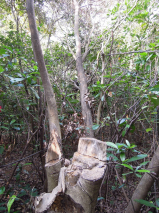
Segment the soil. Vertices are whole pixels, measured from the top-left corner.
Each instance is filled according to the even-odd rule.
[[[5,196],[1,199],[0,203],[0,207],[6,208],[6,210],[2,210],[0,212],[7,213],[7,208],[7,204],[12,195],[16,195],[19,199],[15,200],[11,208],[11,212],[18,212],[22,213],[33,212],[33,201],[35,196],[43,192],[43,170],[39,154],[33,156],[29,158],[26,157],[38,151],[38,149],[33,149],[33,145],[31,143],[28,147],[24,157],[24,161],[20,161],[15,173],[9,184],[9,187],[7,191],[5,191]],[[125,209],[127,206],[127,201],[124,195],[122,188],[124,189],[128,200],[130,199],[140,179],[133,174],[127,176],[126,180],[122,180],[121,170],[119,169],[117,170],[119,177],[113,167],[113,163],[108,166],[109,169],[101,187],[99,194],[98,201],[97,199],[96,213],[124,213]],[[5,147],[4,152],[0,156],[0,188],[6,184],[10,177],[14,168],[15,164],[14,162],[18,160],[25,146],[25,138],[19,139],[19,143],[15,144],[9,152],[8,148],[10,144],[7,139],[2,139],[0,145]],[[149,208],[143,207],[140,212],[148,212]],[[120,176],[120,181],[122,182],[122,186],[119,182],[119,178]],[[150,194],[151,199],[154,198]],[[7,164],[12,163],[9,165]]]

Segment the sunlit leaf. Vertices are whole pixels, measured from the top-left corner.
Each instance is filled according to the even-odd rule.
[[[4,71],[3,67],[1,65],[0,68],[0,73]]]
[[[147,154],[140,154],[142,155],[138,155],[131,158],[126,161],[129,162],[130,162],[139,160],[147,157]]]
[[[135,201],[146,206],[152,207],[156,207],[152,202],[146,201],[142,199],[135,199]]]
[[[125,140],[126,143],[129,148],[130,146],[130,144],[128,140]]]
[[[141,169],[143,170],[137,170],[137,172],[146,173],[151,173],[149,172],[151,171],[147,170]]]
[[[97,124],[93,125],[92,128],[93,130],[97,130],[99,127],[99,125]]]
[[[148,128],[147,130],[146,128],[146,132],[148,132],[152,130],[152,128]]]
[[[123,162],[125,159],[125,153],[121,153],[120,156],[121,161]]]
[[[12,205],[16,198],[16,195],[12,195],[12,198],[11,196],[7,204],[8,212],[9,213],[10,213],[10,210]]]
[[[107,146],[109,146],[113,148],[118,149],[117,145],[111,142],[106,142]]]
[[[14,123],[15,123],[15,121],[17,120],[13,119],[12,120],[10,123],[10,125]]]
[[[129,168],[130,170],[134,170],[132,166],[127,164],[120,164],[123,165],[125,167]]]

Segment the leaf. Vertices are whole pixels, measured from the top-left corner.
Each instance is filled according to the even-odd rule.
[[[34,69],[37,70],[38,70],[38,67],[37,66],[33,66]]]
[[[4,150],[4,147],[2,146],[0,146],[0,154],[2,154]]]
[[[149,106],[143,106],[142,109],[144,109],[148,107]]]
[[[0,55],[5,54],[6,50],[4,49],[0,49]]]
[[[21,196],[27,195],[27,193],[23,188],[20,193],[19,195],[18,193],[18,197],[23,197]]]
[[[152,130],[152,128],[148,128],[147,130],[146,128],[146,132],[148,132]]]
[[[103,197],[99,197],[98,199],[97,197],[97,201],[104,200],[104,198]]]
[[[140,178],[142,177],[142,175],[135,173],[136,176]]]
[[[1,65],[0,68],[0,73],[4,71],[3,67]]]
[[[120,118],[117,122],[117,124],[121,124],[125,122],[127,119],[125,118],[121,119]]]
[[[127,174],[132,174],[134,172],[130,172],[122,174],[124,176],[129,175]]]
[[[125,153],[121,153],[120,156],[120,158],[122,162],[125,161]]]
[[[123,184],[118,187],[119,188],[125,187],[124,186],[125,184]]]
[[[137,170],[137,172],[146,173],[151,173],[149,172],[151,171],[147,170],[141,169],[143,170]]]
[[[159,206],[159,198],[156,198],[156,204],[158,208]]]
[[[37,92],[31,87],[31,89],[38,100],[40,98]]]
[[[107,146],[109,146],[113,148],[118,149],[117,145],[111,142],[106,142]]]
[[[140,154],[142,155],[138,155],[131,158],[126,161],[129,162],[130,162],[139,160],[144,158],[147,157],[147,154]]]
[[[12,205],[16,198],[16,195],[12,195],[12,198],[11,196],[7,204],[8,212],[9,213],[10,213],[10,210]]]
[[[101,101],[104,101],[104,94],[101,98]]]
[[[130,146],[130,144],[128,140],[125,140],[126,143],[129,148]]]
[[[119,161],[119,160],[115,155],[111,153],[107,153],[107,159],[109,162],[109,157],[112,157],[113,159],[113,161]]]
[[[10,123],[10,125],[14,123],[14,122],[17,120],[13,119],[12,120]]]
[[[122,133],[123,138],[124,137],[126,133],[126,130],[123,130]]]
[[[0,189],[0,195],[4,193],[5,189],[5,186],[2,186]]]
[[[3,211],[4,210],[5,212],[6,208],[7,207],[0,207],[0,211]]]
[[[21,129],[18,127],[13,127],[14,129],[19,130]]]
[[[97,124],[93,125],[92,128],[93,130],[97,130],[99,127],[99,125]]]
[[[146,206],[152,207],[156,207],[152,202],[146,201],[142,199],[135,199],[135,201],[142,204]]]
[[[131,165],[125,164],[120,164],[128,168],[133,171],[133,169]]]

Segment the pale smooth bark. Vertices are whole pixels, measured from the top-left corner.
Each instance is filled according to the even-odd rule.
[[[148,167],[147,170],[149,170],[154,173],[154,174],[152,175],[148,173],[145,173],[142,178],[137,187],[129,203],[127,208],[126,209],[125,213],[137,213],[139,212],[142,205],[134,200],[139,199],[145,199],[148,193],[149,192],[154,181],[154,180],[153,176],[155,173],[157,178],[159,174],[159,145],[151,161],[150,162]]]
[[[32,0],[26,0],[26,4],[29,22],[30,29],[31,33],[31,38],[33,49],[38,66],[40,73],[44,89],[46,97],[48,110],[49,120],[49,124],[50,130],[51,132],[54,128],[57,132],[59,137],[61,138],[61,134],[58,116],[57,107],[55,98],[55,94],[54,94],[46,68],[42,51],[41,47],[38,33],[35,18],[34,5],[34,1]]]
[[[81,44],[79,32],[79,6],[77,1],[75,0],[74,0],[75,10],[75,18],[74,29],[76,44],[76,67],[78,75],[78,77],[80,84],[80,98],[81,102],[82,114],[84,119],[85,127],[87,135],[93,137],[94,135],[92,127],[93,124],[92,119],[92,114],[90,108],[88,104],[85,100],[85,95],[86,97],[88,93],[87,80],[84,71],[82,60],[81,48]]]

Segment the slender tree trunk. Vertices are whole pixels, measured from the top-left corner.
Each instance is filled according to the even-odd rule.
[[[61,134],[59,122],[57,109],[55,97],[49,78],[46,68],[42,51],[41,47],[38,33],[35,18],[34,8],[34,4],[33,0],[26,0],[27,11],[28,15],[30,29],[31,33],[31,37],[33,49],[36,59],[40,73],[43,85],[45,92],[47,103],[49,119],[49,123],[50,131],[52,130],[56,130],[58,134],[58,135],[61,139]]]
[[[85,100],[86,95],[87,97],[88,91],[87,82],[82,62],[81,47],[81,43],[79,33],[79,6],[77,1],[75,0],[74,0],[75,10],[75,19],[74,28],[76,43],[76,67],[78,75],[78,77],[80,84],[80,96],[82,111],[82,115],[83,115],[86,128],[87,135],[93,137],[94,135],[92,128],[92,124],[93,124],[92,120],[92,116],[90,108],[88,104]]]
[[[103,103],[101,99],[104,94],[103,90],[100,95],[100,101],[98,106],[97,115],[97,124],[101,123],[100,122],[101,114],[102,103]],[[105,62],[105,57],[103,52],[101,56],[102,62],[102,73],[101,80],[101,84],[104,84],[104,76]]]
[[[152,159],[149,164],[148,168],[147,169],[154,173],[154,174],[152,175],[148,173],[145,173],[142,178],[137,187],[129,203],[127,208],[126,209],[125,213],[138,213],[140,210],[142,204],[139,203],[134,200],[139,199],[145,199],[154,181],[154,180],[153,176],[155,173],[157,178],[159,174],[159,145]]]

